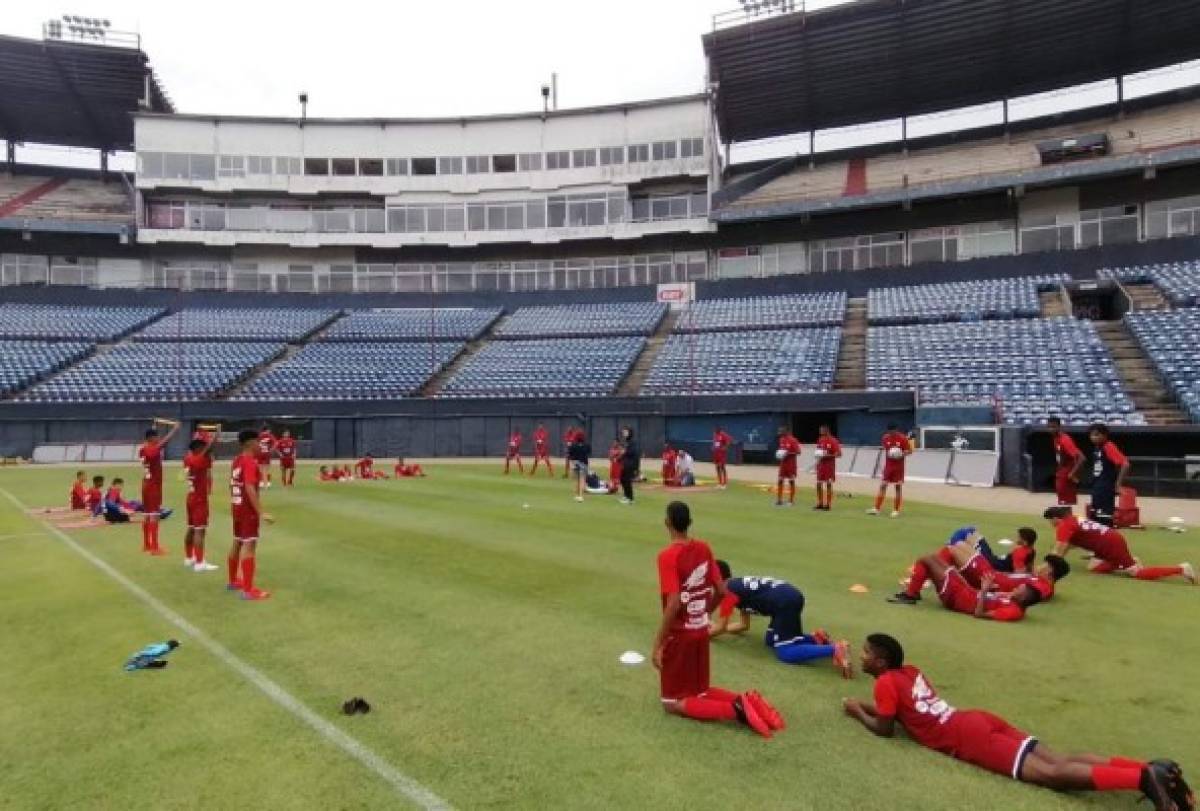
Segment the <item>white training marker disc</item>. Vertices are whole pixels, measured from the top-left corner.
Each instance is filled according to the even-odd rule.
[[[628,665],[639,665],[645,661],[645,657],[636,651],[631,650],[625,652],[619,657],[619,661],[623,664]]]
[[[1009,539],[1005,538],[998,541],[998,544],[1004,546],[1013,546],[1013,541]]]
[[[1180,525],[1185,523],[1183,518],[1178,516],[1167,519],[1170,524]]]

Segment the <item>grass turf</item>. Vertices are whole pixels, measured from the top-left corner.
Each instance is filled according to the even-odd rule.
[[[668,718],[658,707],[656,672],[616,662],[627,648],[646,652],[659,614],[653,555],[664,544],[664,492],[644,491],[633,508],[601,496],[576,505],[563,481],[500,476],[498,467],[446,465],[421,480],[319,484],[302,465],[295,490],[272,488],[263,500],[278,519],[261,544],[258,580],[275,595],[264,603],[243,603],[223,590],[224,572],[194,575],[180,565],[183,523],[178,515],[162,525],[169,558],[144,557],[137,526],[67,531],[80,543],[414,779],[460,808],[685,808],[704,799],[715,807],[956,809],[962,806],[1053,809],[1134,807],[1135,794],[1062,796],[988,774],[920,748],[906,739],[878,740],[840,713],[842,696],[870,697],[870,678],[844,683],[827,663],[782,666],[762,647],[760,619],[747,637],[714,642],[714,684],[738,690],[758,688],[784,712],[790,728],[768,742],[739,727]],[[0,499],[0,692],[0,785],[11,808],[173,807],[365,808],[396,804],[392,788],[278,706],[8,502]],[[996,539],[1029,522],[1048,540],[1050,527],[1036,518],[909,503],[902,521],[864,516],[865,500],[841,498],[830,515],[809,511],[807,490],[795,510],[776,510],[758,490],[736,484],[729,491],[692,494],[695,530],[740,573],[784,576],[805,590],[807,628],[822,626],[858,646],[869,631],[892,632],[954,707],[987,707],[1042,738],[1051,748],[1143,757],[1171,756],[1200,771],[1200,742],[1190,729],[1200,651],[1192,642],[1198,592],[1179,582],[1148,583],[1088,575],[1079,564],[1052,604],[1035,608],[1023,624],[990,624],[946,612],[930,599],[913,608],[883,602],[914,557],[934,547],[957,525],[971,522]],[[29,506],[62,503],[71,469],[0,469],[0,486]],[[1131,533],[1133,550],[1147,561],[1169,563],[1188,557],[1187,538],[1153,530]],[[148,642],[175,637],[183,642],[165,671],[125,674],[124,657]],[[217,486],[209,558],[223,565],[230,534],[224,491]],[[340,703],[357,694],[373,703],[369,716],[341,717]],[[167,503],[181,506],[182,486],[173,467],[167,473]],[[133,467],[88,469],[137,482]],[[867,596],[847,591],[858,581],[871,587]]]

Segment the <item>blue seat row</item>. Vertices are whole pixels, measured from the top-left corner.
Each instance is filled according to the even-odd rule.
[[[1200,352],[1197,348],[1197,338],[1200,334],[1200,308],[1187,308],[1166,312],[1147,311],[1127,314],[1125,318],[1131,332],[1154,364],[1162,379],[1194,422],[1200,422]]]
[[[540,306],[522,307],[500,324],[495,333],[497,338],[534,338],[633,335],[647,336],[652,334],[667,313],[667,305],[658,302],[642,301],[605,304],[578,304],[559,306]]]
[[[9,302],[0,305],[0,338],[37,339],[79,339],[93,341],[111,341],[130,332],[162,314],[163,308],[146,307],[60,306]]]
[[[639,336],[619,336],[606,338],[570,338],[499,341],[488,343],[449,380],[441,392],[442,396],[467,397],[530,397],[599,396],[613,393],[645,346],[646,340]]]
[[[502,314],[502,309],[442,308],[392,308],[353,311],[335,323],[320,338],[324,341],[329,341],[396,340],[400,341],[425,340],[442,341],[475,339]]]
[[[774,329],[811,326],[841,326],[845,316],[847,297],[843,292],[699,300],[691,304],[681,315],[675,327],[675,332],[733,331],[759,329]]]
[[[295,341],[304,338],[337,314],[337,310],[290,308],[189,308],[172,313],[149,326],[134,337],[140,341],[188,341],[195,340],[218,341]]]
[[[945,322],[952,321],[1035,317],[1040,314],[1039,290],[1068,280],[1064,274],[1042,276],[968,281],[905,287],[874,288],[868,291],[868,321],[874,325]]]

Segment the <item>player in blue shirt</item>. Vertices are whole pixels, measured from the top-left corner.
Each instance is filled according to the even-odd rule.
[[[842,640],[832,643],[824,630],[818,629],[810,635],[803,634],[801,617],[805,601],[802,592],[787,581],[772,577],[754,576],[732,577],[729,564],[718,559],[717,564],[726,586],[727,594],[718,607],[710,628],[710,638],[726,634],[740,634],[749,630],[750,616],[757,615],[771,618],[763,640],[781,662],[797,664],[820,658],[830,658],[845,678],[852,678],[853,670],[848,641]],[[730,622],[735,607],[740,611],[739,620]]]

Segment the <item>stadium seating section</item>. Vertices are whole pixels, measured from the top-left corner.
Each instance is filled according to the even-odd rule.
[[[1155,365],[1168,388],[1177,398],[1193,422],[1200,422],[1200,352],[1197,348],[1197,339],[1200,334],[1200,307],[1163,312],[1143,312],[1126,314],[1126,321],[1135,338]]]
[[[0,337],[34,339],[40,338],[112,341],[127,334],[162,314],[163,309],[144,307],[110,307],[34,305],[10,302],[0,305]]]
[[[27,219],[115,223],[132,223],[134,216],[134,206],[124,183],[118,177],[107,181],[90,178],[58,178],[0,173],[0,216]]]
[[[500,324],[495,333],[497,338],[525,338],[648,335],[652,333],[667,313],[667,305],[659,303],[642,301],[628,303],[522,307]]]
[[[122,402],[195,400],[212,398],[228,390],[253,370],[280,353],[285,346],[278,343],[253,342],[239,343],[204,342],[130,342],[117,344],[109,351],[98,354],[23,393],[19,399],[42,402]]]
[[[763,330],[728,332],[713,332],[671,335],[662,349],[641,389],[643,395],[662,395],[807,392],[828,390],[832,385],[839,347],[841,330],[835,326],[797,330]]]
[[[372,400],[400,398],[413,395],[434,375],[463,350],[462,342],[403,342],[389,341],[366,343],[335,342],[308,344],[291,357],[273,366],[233,398],[244,400]]]
[[[143,341],[298,341],[309,335],[337,315],[337,311],[313,309],[246,308],[212,309],[197,308],[181,310],[166,316],[138,334],[135,339]]]
[[[1200,306],[1200,261],[1188,261],[1123,268],[1104,268],[1098,271],[1100,278],[1112,278],[1129,282],[1145,282],[1152,283],[1159,288],[1169,301],[1176,307]]]
[[[93,344],[82,342],[56,342],[0,340],[0,395],[8,396],[30,385],[80,359],[94,348]]]
[[[836,326],[842,324],[845,316],[847,296],[840,292],[830,293],[701,300],[695,303],[684,312],[675,328],[675,332],[703,332],[724,330],[771,329],[810,326]]]
[[[871,289],[868,294],[868,317],[871,324],[898,324],[1008,318],[1035,317],[1040,314],[1039,289],[1065,281],[1066,276],[1045,276],[1014,279],[983,280],[916,286]]]
[[[470,340],[477,337],[501,315],[501,309],[451,309],[412,308],[408,309],[380,309],[353,311],[335,323],[321,338],[326,341],[383,341],[426,340]]]
[[[613,393],[644,347],[647,340],[639,336],[617,336],[601,338],[569,338],[530,340],[502,340],[488,343],[451,378],[441,392],[441,396],[484,397],[534,397],[601,396]]]
[[[1116,424],[1142,424],[1144,420],[1122,388],[1113,361],[1091,322],[1066,318],[987,321],[969,323],[871,327],[868,332],[867,383],[870,390],[918,388],[921,405],[980,405],[997,400],[1007,423],[1014,424],[1034,421],[1054,412],[1073,424],[1101,420]]]

